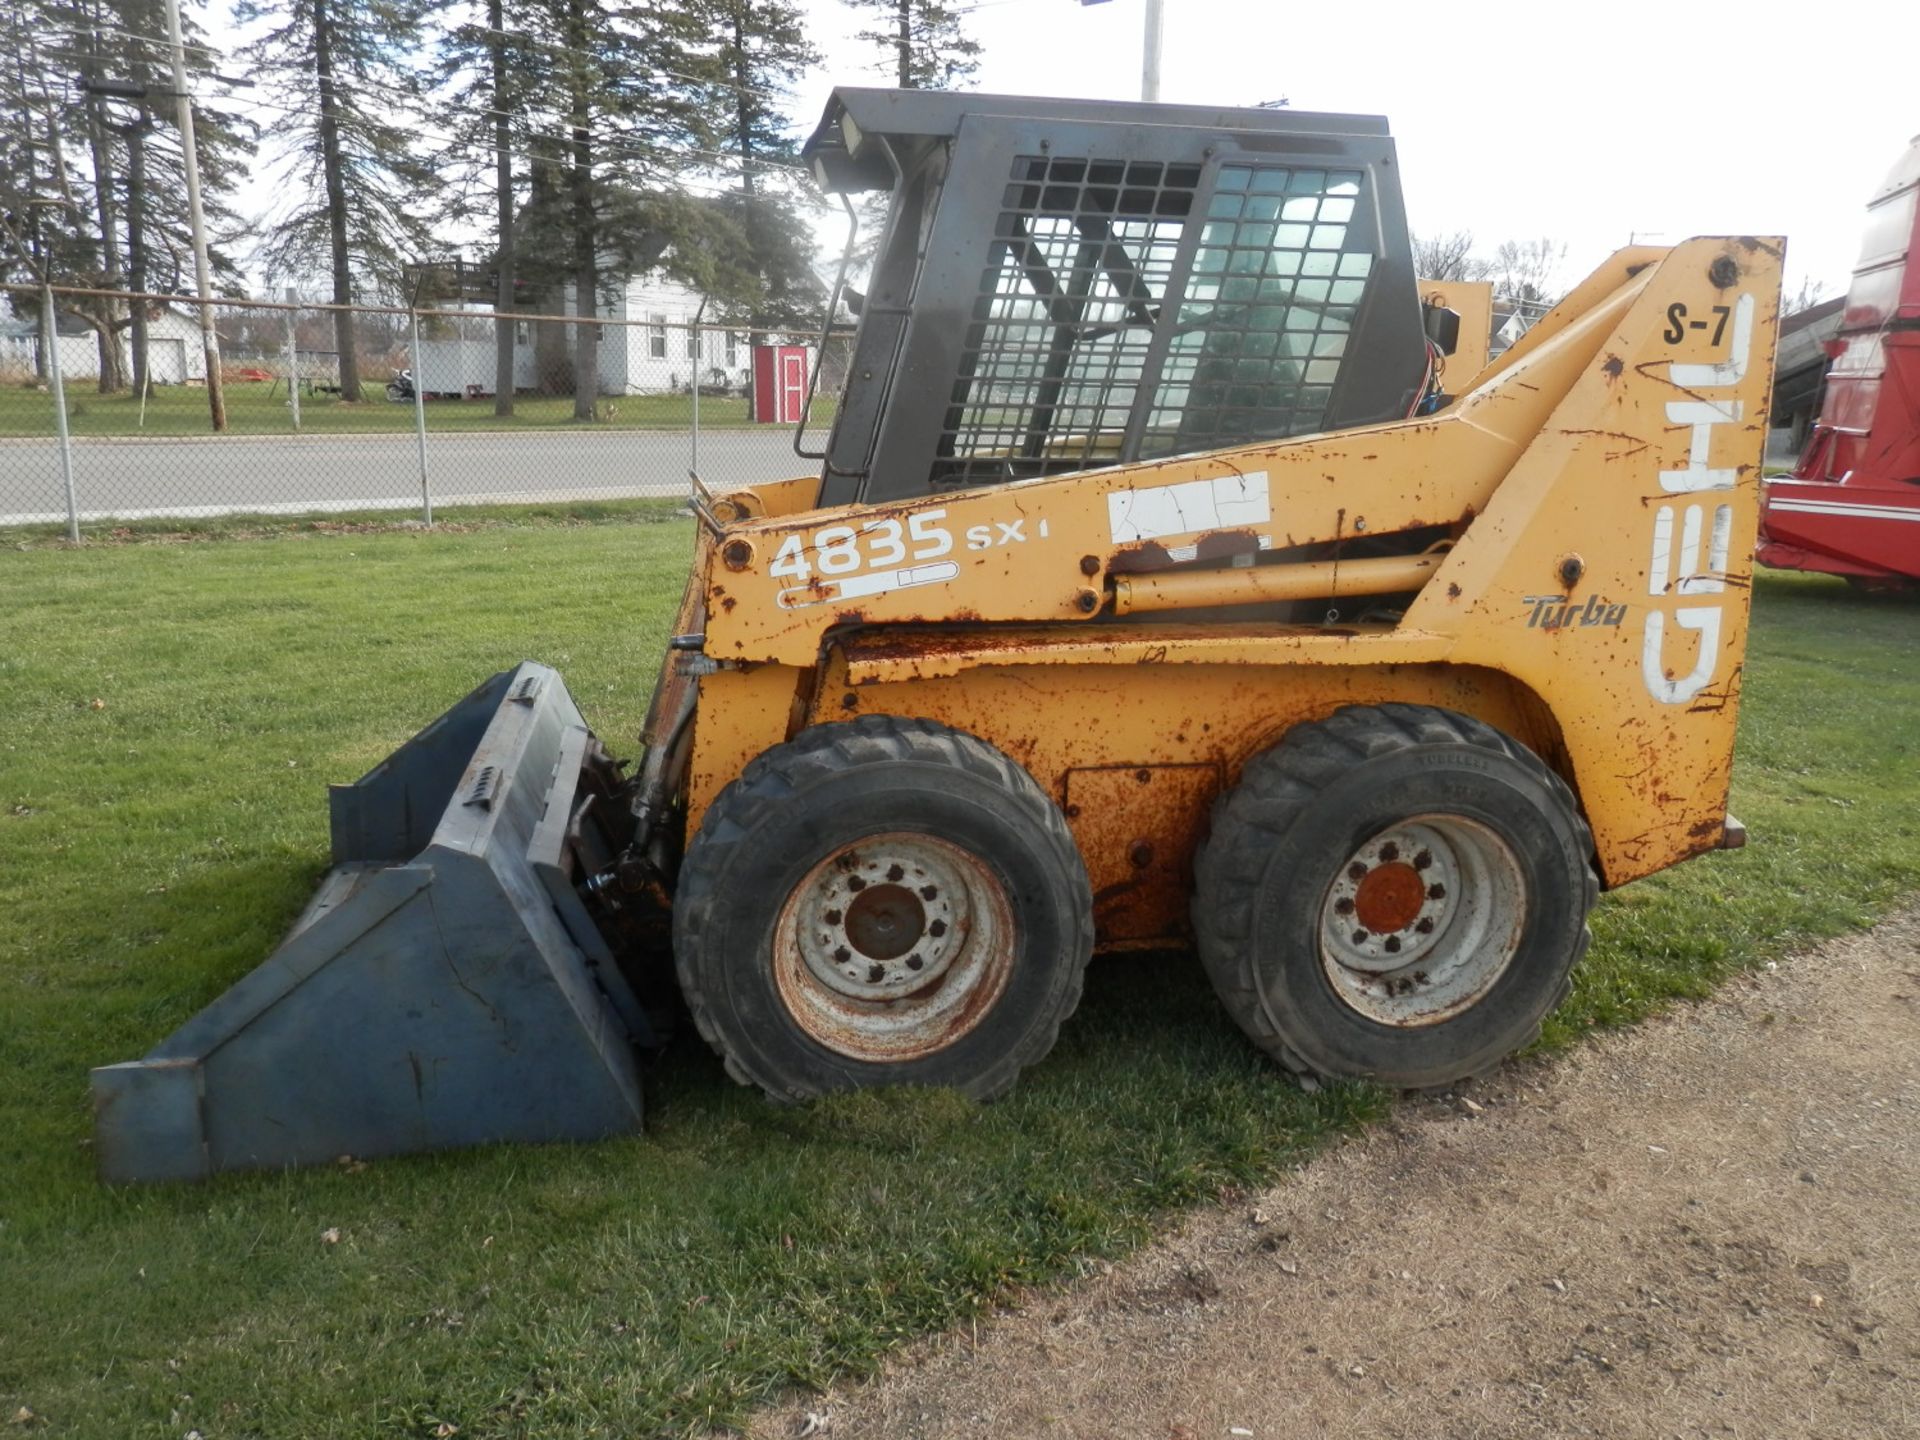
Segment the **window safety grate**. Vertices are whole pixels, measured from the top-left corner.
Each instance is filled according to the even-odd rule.
[[[1024,155],[1014,161],[937,451],[936,485],[955,487],[1193,451],[1321,429],[1374,258],[1354,217],[1364,180],[1363,172],[1223,163],[1204,197],[1201,165]]]
[[[1031,156],[1015,160],[941,440],[941,482],[952,486],[1078,468],[1119,458],[1185,230],[1202,179],[1200,165]]]

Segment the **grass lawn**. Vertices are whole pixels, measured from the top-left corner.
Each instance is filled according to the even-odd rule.
[[[210,434],[208,399],[202,387],[160,386],[148,400],[143,423],[139,398],[133,394],[100,395],[88,381],[69,381],[65,390],[70,431],[76,437],[196,436]],[[428,431],[518,431],[577,427],[571,396],[519,396],[512,418],[496,417],[492,400],[428,401],[425,409]],[[381,381],[367,383],[363,402],[349,404],[329,395],[301,396],[302,433],[410,433],[416,424],[413,404],[387,402]],[[231,382],[224,388],[230,433],[238,435],[286,435],[294,429],[285,386],[259,382]],[[600,415],[589,427],[612,430],[688,428],[691,420],[691,398],[684,395],[634,395],[601,398]],[[48,437],[56,432],[51,396],[26,385],[0,385],[0,437]],[[702,396],[699,412],[703,428],[749,428],[746,400]],[[810,421],[824,433],[833,420],[834,400],[817,396]]]
[[[981,1109],[939,1093],[856,1096],[794,1112],[730,1085],[696,1041],[680,1041],[654,1066],[650,1135],[584,1147],[506,1148],[163,1189],[102,1190],[90,1176],[87,1067],[140,1055],[270,950],[325,866],[325,781],[355,777],[486,674],[527,655],[557,663],[603,735],[636,733],[692,541],[689,525],[661,506],[586,525],[485,523],[462,532],[282,530],[276,538],[1,551],[0,675],[12,703],[0,750],[0,1376],[0,1417],[35,1412],[21,1433],[92,1437],[269,1436],[655,1436],[735,1419],[774,1389],[866,1366],[903,1339],[960,1320],[1010,1290],[1138,1245],[1173,1209],[1273,1175],[1330,1133],[1383,1114],[1389,1098],[1359,1085],[1303,1096],[1256,1057],[1220,1013],[1193,964],[1165,956],[1101,961],[1057,1052],[1004,1103]],[[1605,899],[1592,953],[1545,1043],[1635,1018],[1815,936],[1865,925],[1920,882],[1920,606],[1859,598],[1824,580],[1767,576],[1759,584],[1735,804],[1753,840]]]

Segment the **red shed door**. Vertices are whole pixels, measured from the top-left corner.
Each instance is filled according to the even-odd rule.
[[[806,382],[806,351],[802,349],[783,349],[780,353],[781,378],[780,387],[779,420],[788,423],[797,423],[801,420],[805,402]]]

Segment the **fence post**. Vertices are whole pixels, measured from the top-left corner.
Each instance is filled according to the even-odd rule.
[[[702,357],[700,339],[701,334],[700,319],[704,312],[706,302],[704,297],[690,328],[690,348],[692,356],[690,479],[697,484],[699,480],[699,439],[701,372]]]
[[[48,362],[50,390],[56,414],[56,425],[67,514],[67,533],[70,541],[77,544],[80,540],[77,500],[73,468],[70,437],[55,313],[54,295],[50,283],[42,283],[42,327]]]
[[[297,314],[290,309],[285,312],[286,317],[289,393],[293,428],[297,433],[301,427],[297,347]]]
[[[430,526],[434,523],[429,480],[424,402],[424,382],[417,308],[410,307],[411,350],[410,355],[416,426],[423,523]]]

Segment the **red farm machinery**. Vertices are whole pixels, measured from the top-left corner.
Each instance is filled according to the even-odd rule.
[[[1766,488],[1758,560],[1773,567],[1837,574],[1857,588],[1911,590],[1920,586],[1920,270],[1909,259],[1920,243],[1920,137],[1916,137],[1870,202],[1862,247],[1836,336],[1826,344],[1831,360],[1821,414],[1791,475],[1770,480]]]

